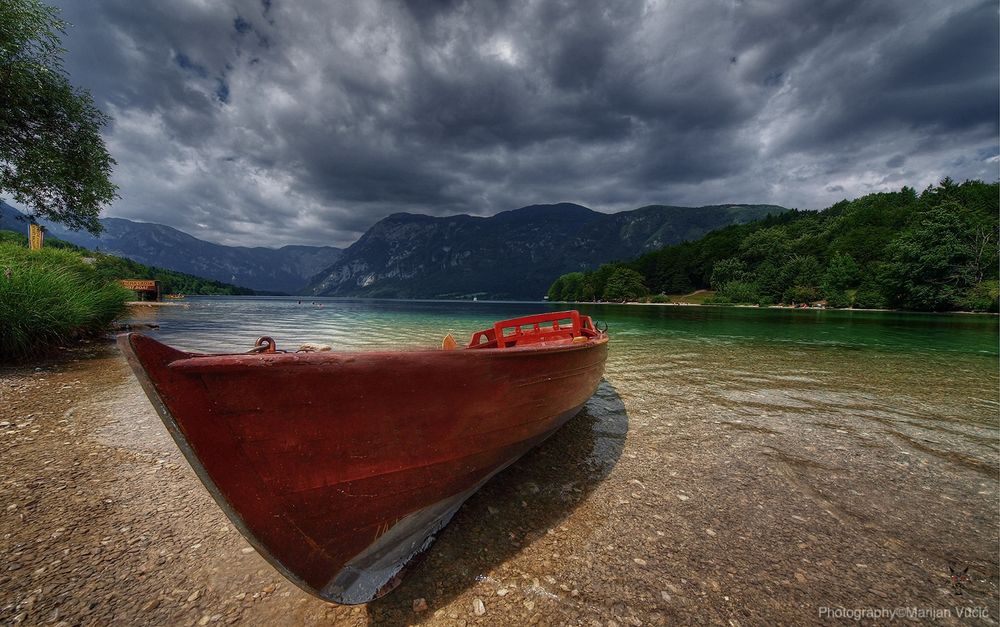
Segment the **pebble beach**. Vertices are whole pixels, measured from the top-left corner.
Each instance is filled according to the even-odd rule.
[[[581,415],[471,498],[394,592],[366,606],[334,606],[304,593],[278,574],[247,543],[214,502],[176,448],[113,344],[86,345],[42,366],[0,369],[0,555],[0,622],[7,624],[485,625],[500,624],[662,625],[671,624],[751,625],[839,622],[851,608],[927,608],[940,624],[997,624],[997,428],[989,380],[956,373],[967,394],[955,395],[951,381],[928,382],[905,356],[890,354],[848,366],[835,355],[811,351],[812,372],[791,374],[802,355],[769,352],[767,368],[744,369],[765,355],[755,347],[702,347],[700,356],[636,342],[623,333],[609,362],[607,379]],[[968,568],[968,580],[954,586],[948,568]],[[959,607],[980,613],[960,617]]]

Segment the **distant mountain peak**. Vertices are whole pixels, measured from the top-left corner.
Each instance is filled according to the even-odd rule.
[[[589,217],[599,213],[587,207],[578,204],[567,202],[547,204],[536,204],[501,212],[493,217],[549,216],[568,217]]]

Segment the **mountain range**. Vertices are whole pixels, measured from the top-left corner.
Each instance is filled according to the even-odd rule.
[[[497,299],[541,299],[553,280],[563,273],[594,268],[604,262],[627,259],[664,246],[698,238],[710,231],[733,223],[744,223],[787,210],[775,205],[721,205],[696,208],[652,205],[629,211],[605,214],[574,203],[529,206],[486,217],[463,215],[440,217],[402,213],[390,215],[374,225],[329,267],[313,279],[306,292],[318,296],[354,296],[408,298],[446,298],[477,297]]]
[[[100,220],[105,230],[98,237],[87,232],[70,230],[61,225],[41,220],[47,232],[53,236],[79,246],[134,260],[140,263],[186,273],[260,291],[295,293],[301,290],[312,277],[335,262],[342,252],[341,248],[291,245],[279,248],[225,246],[199,239],[179,230],[160,224],[139,222],[118,218],[105,218]],[[23,213],[0,201],[0,229],[26,230]]]
[[[459,215],[441,217],[398,212],[379,221],[348,248],[293,246],[277,248],[227,246],[201,240],[169,226],[117,218],[102,218],[103,232],[99,237],[42,221],[50,235],[80,246],[124,257],[149,265],[174,270],[257,290],[320,296],[353,296],[399,298],[449,298],[540,299],[555,278],[567,272],[591,269],[605,262],[628,259],[679,242],[696,239],[710,231],[731,224],[748,222],[787,210],[781,206],[736,204],[693,207],[654,205],[616,213],[601,213],[571,202],[529,206],[486,217]],[[26,230],[23,214],[0,201],[0,229]]]

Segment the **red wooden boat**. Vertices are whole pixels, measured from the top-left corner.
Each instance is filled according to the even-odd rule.
[[[607,334],[575,310],[505,320],[474,334],[468,346],[459,349],[449,335],[441,349],[359,353],[277,351],[271,338],[261,338],[252,353],[216,355],[181,352],[138,333],[119,336],[119,344],[143,387],[181,451],[223,510],[248,540],[279,571],[303,589],[326,600],[344,604],[365,603],[393,589],[407,563],[424,550],[467,498],[490,478],[554,432],[581,409],[600,383],[607,353]]]

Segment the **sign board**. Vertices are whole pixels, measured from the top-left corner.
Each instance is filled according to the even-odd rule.
[[[157,291],[157,282],[154,280],[146,280],[126,279],[119,282],[127,289],[138,291]]]
[[[44,233],[41,226],[37,224],[30,224],[29,229],[29,246],[31,250],[42,250]]]

